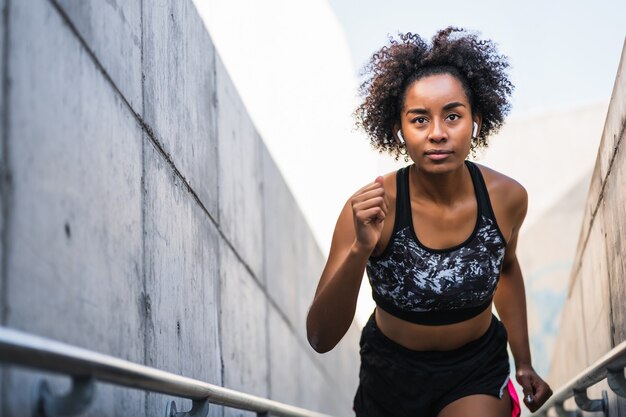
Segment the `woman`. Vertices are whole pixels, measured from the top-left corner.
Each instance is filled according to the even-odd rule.
[[[364,186],[348,199],[337,221],[330,252],[307,317],[307,332],[310,345],[321,354],[332,349],[344,335],[353,319],[363,271],[367,270],[377,307],[362,332],[360,382],[354,401],[355,415],[371,417],[461,416],[502,417],[519,415],[519,402],[509,378],[508,342],[515,360],[515,377],[523,389],[525,405],[534,412],[553,394],[550,388],[534,371],[530,357],[523,278],[515,253],[519,229],[526,214],[527,193],[520,184],[498,172],[466,160],[470,152],[487,144],[487,138],[501,126],[510,106],[508,101],[513,87],[505,73],[508,63],[492,44],[460,29],[448,28],[437,33],[429,46],[418,35],[406,34],[374,54],[366,71],[369,77],[360,88],[365,99],[356,112],[357,124],[366,131],[375,149],[411,159],[412,164]],[[494,303],[501,321],[491,311]]]

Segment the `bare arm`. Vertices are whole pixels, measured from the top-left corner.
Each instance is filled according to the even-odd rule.
[[[507,331],[510,346],[514,359],[516,370],[516,378],[524,390],[524,402],[529,409],[534,412],[552,395],[552,391],[546,382],[541,379],[535,372],[532,366],[528,332],[525,288],[521,269],[516,254],[517,241],[519,230],[526,214],[527,206],[527,194],[522,187],[514,198],[513,210],[517,212],[512,214],[516,220],[513,228],[512,235],[507,245],[498,287],[493,300],[501,320]]]
[[[354,317],[359,290],[367,260],[379,239],[387,209],[387,200],[383,186],[382,177],[378,177],[375,182],[367,185],[352,196],[344,206],[336,224],[328,259],[318,284],[314,299],[307,315],[307,336],[310,344],[319,353],[330,351],[346,333]]]
[[[526,304],[525,287],[519,263],[515,253],[517,238],[517,230],[514,230],[514,235],[508,243],[498,286],[494,299],[494,303],[502,322],[507,330],[509,342],[514,359],[516,368],[526,365],[530,366],[532,362],[529,345]]]

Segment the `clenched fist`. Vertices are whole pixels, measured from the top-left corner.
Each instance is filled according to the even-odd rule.
[[[374,182],[367,185],[358,191],[351,197],[351,201],[356,239],[356,244],[369,253],[373,251],[380,238],[381,233],[388,210],[388,199],[383,184],[383,176],[378,176]]]
[[[553,394],[552,390],[548,384],[540,377],[539,377],[531,365],[517,367],[516,374],[516,378],[523,390],[524,398],[523,397],[524,403],[531,412],[534,412],[540,408]]]

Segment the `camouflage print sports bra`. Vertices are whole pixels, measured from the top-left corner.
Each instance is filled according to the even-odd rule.
[[[366,269],[373,291],[373,297],[378,307],[399,318],[420,324],[437,325],[456,323],[476,316],[490,306],[499,279],[506,242],[496,222],[484,180],[478,167],[470,161],[464,161],[471,175],[478,206],[477,220],[472,235],[459,245],[444,249],[431,249],[423,245],[416,236],[412,220],[408,182],[408,167],[399,169],[396,176],[397,191],[394,229],[389,243],[383,253],[369,258]]]

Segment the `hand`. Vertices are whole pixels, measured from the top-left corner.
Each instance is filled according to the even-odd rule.
[[[379,176],[374,182],[364,187],[352,196],[351,200],[356,240],[356,244],[370,252],[372,251],[380,238],[384,222],[388,209],[388,201],[385,190],[383,186],[383,177]]]
[[[535,412],[537,410],[552,396],[553,392],[547,383],[537,375],[531,365],[518,366],[516,372],[516,379],[522,388],[523,390],[523,401],[526,406],[531,412]]]

